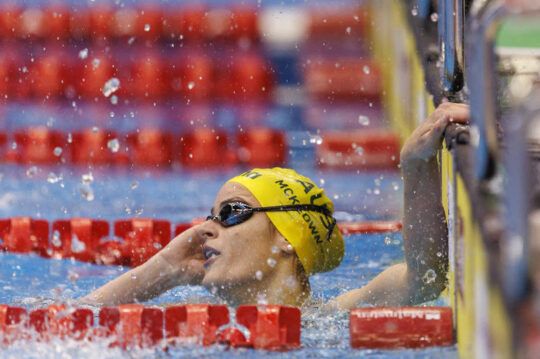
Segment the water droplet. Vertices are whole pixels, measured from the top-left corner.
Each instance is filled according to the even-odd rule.
[[[153,246],[155,247],[153,248],[160,249],[162,248],[162,245],[160,243],[156,242],[154,242]]]
[[[431,21],[433,22],[437,22],[439,17],[437,13],[432,13],[430,16]]]
[[[373,192],[375,195],[379,195],[380,193],[380,189],[379,188],[375,188],[373,191]]]
[[[60,247],[62,243],[61,244],[60,234],[58,230],[54,230],[56,231],[53,231],[52,242],[53,246],[58,247]]]
[[[363,126],[368,126],[370,123],[370,119],[366,116],[362,115],[359,115],[358,119],[358,123]]]
[[[91,172],[87,174],[84,174],[80,177],[82,177],[82,183],[85,184],[91,184],[94,180],[93,174]]]
[[[392,242],[391,238],[387,236],[387,237],[384,238],[384,242],[386,245],[390,245]]]
[[[325,184],[325,180],[321,178],[320,181],[320,186],[324,186]]]
[[[316,144],[318,145],[322,144],[323,140],[321,136],[317,135],[311,135],[310,138],[309,142],[312,144]]]
[[[145,24],[144,29],[145,32],[149,32],[151,27],[150,26],[149,24]]]
[[[128,43],[129,45],[133,44],[134,40],[135,42],[135,37],[133,36],[129,38]]]
[[[120,147],[120,143],[119,143],[118,139],[114,138],[116,139],[112,139],[107,142],[107,146],[111,152],[115,153],[119,151]]]
[[[63,151],[61,147],[55,147],[53,151],[53,154],[58,157],[59,156],[61,155]]]
[[[188,87],[189,90],[192,90],[194,88],[195,84],[192,80],[191,82],[189,82],[187,87]]]
[[[136,189],[138,187],[139,183],[138,182],[134,182],[130,184],[130,188],[132,189]]]
[[[112,95],[110,99],[111,104],[116,105],[118,102],[118,97],[116,95]]]
[[[287,245],[287,250],[290,251],[292,251],[294,249],[292,245],[290,244]]]
[[[356,154],[361,155],[365,154],[364,153],[364,151],[363,147],[359,146],[355,149]]]
[[[363,71],[365,74],[369,74],[370,72],[370,67],[368,65],[364,65],[363,67]]]
[[[375,179],[374,182],[375,186],[380,186],[381,184],[381,180],[379,179]]]
[[[189,155],[189,158],[193,158],[193,154],[191,152]]]
[[[100,60],[96,58],[92,61],[92,66],[94,71],[100,64]]]
[[[57,176],[54,172],[50,172],[47,177],[47,182],[52,183],[56,183],[62,179],[62,177],[61,176]]]
[[[118,90],[120,86],[120,82],[118,78],[113,77],[106,82],[102,91],[105,97],[108,97]]]
[[[17,150],[17,143],[15,142],[14,141],[11,145],[11,149],[15,150],[16,148]]]
[[[271,247],[271,251],[274,255],[275,254],[279,253],[279,248],[277,246],[273,246]]]
[[[413,7],[411,10],[411,12],[412,16],[416,16],[418,15],[418,11],[417,7]]]
[[[261,280],[263,279],[263,273],[259,270],[257,271],[256,271],[255,275],[256,279],[260,281]]]
[[[351,33],[351,27],[350,26],[346,28],[346,32],[349,36]]]
[[[84,184],[79,187],[79,188],[81,195],[88,201],[93,201],[94,199],[94,194],[93,190],[89,184]]]
[[[86,244],[83,242],[79,240],[76,234],[73,234],[72,238],[71,247],[72,252],[77,253],[78,253],[82,252],[86,250]]]
[[[190,237],[188,239],[187,237],[187,242],[190,243],[194,240],[192,239],[194,238]]]
[[[442,252],[437,252],[436,255],[438,257],[442,257]]]
[[[30,178],[32,178],[36,173],[37,175],[38,169],[36,166],[31,166],[33,167],[28,168],[26,172],[26,175]]]
[[[268,258],[267,260],[267,264],[271,267],[275,267],[276,263],[276,262],[277,261],[272,258]]]
[[[399,189],[399,184],[396,182],[392,182],[392,186],[393,190],[398,191]]]
[[[68,133],[67,137],[67,141],[68,143],[72,143],[73,140],[72,135],[71,133]]]
[[[97,133],[99,130],[100,129],[96,126],[95,126],[93,127],[92,128],[92,133]]]
[[[78,56],[81,59],[86,59],[88,56],[88,49],[86,48],[81,50],[80,49]]]
[[[422,279],[422,280],[425,284],[429,284],[434,282],[436,280],[437,276],[436,272],[432,269],[428,269],[424,275]]]
[[[131,279],[134,280],[137,278],[136,274],[134,273],[131,274]]]

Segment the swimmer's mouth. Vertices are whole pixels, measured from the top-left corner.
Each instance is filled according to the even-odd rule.
[[[217,257],[217,256],[221,254],[220,252],[212,248],[207,246],[203,246],[203,254],[205,259],[204,266],[205,267],[207,267],[213,263]]]

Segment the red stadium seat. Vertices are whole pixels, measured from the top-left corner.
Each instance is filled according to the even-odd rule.
[[[95,262],[98,248],[101,239],[109,235],[109,223],[103,220],[94,220],[87,218],[74,218],[67,220],[57,220],[53,222],[53,237],[59,235],[59,247],[53,238],[52,244],[56,255],[62,258],[74,258],[81,261],[88,262]]]
[[[49,130],[47,127],[30,127],[18,132],[16,132],[14,136],[17,144],[16,153],[16,160],[18,163],[29,164],[46,164],[59,163],[61,160],[61,156],[56,156],[54,152],[57,147],[62,148],[64,151],[66,147],[66,142],[64,136],[57,132]]]
[[[214,83],[214,67],[211,59],[202,53],[198,52],[191,52],[181,58],[174,58],[169,65],[169,69],[171,70],[172,78],[170,78],[170,87],[173,93],[181,95],[186,99],[195,100],[202,100],[209,99],[212,95]]]
[[[145,262],[162,248],[166,246],[171,241],[171,226],[170,222],[164,220],[142,219],[136,218],[128,220],[119,220],[114,223],[114,235],[124,240],[121,247],[121,252],[122,258],[120,258],[121,263],[135,267]]]
[[[453,344],[452,308],[448,307],[386,307],[382,308],[361,308],[351,309],[349,326],[351,347],[356,348],[384,349],[405,348],[420,348],[430,346],[448,346]]]
[[[400,144],[398,135],[392,132],[384,130],[369,130],[367,131],[343,132],[329,132],[321,134],[322,139],[322,143],[316,147],[317,159],[318,165],[325,168],[344,169],[396,169],[399,162]]]
[[[382,90],[382,84],[380,71],[378,67],[374,62],[367,60],[359,60],[352,58],[348,58],[342,59],[339,58],[335,59],[318,59],[312,60],[305,70],[305,87],[310,95],[323,99],[357,100],[362,99],[369,101],[375,101],[379,100]]]
[[[22,12],[19,18],[19,34],[20,38],[25,40],[42,39],[46,30],[47,26],[44,20],[44,13],[42,9],[38,7],[34,6],[30,6],[25,8]]]
[[[168,306],[165,310],[165,335],[170,346],[176,343],[199,343],[206,346],[217,342],[217,331],[219,327],[229,323],[229,312],[227,306],[221,305],[195,304],[190,304],[183,306]]]
[[[284,166],[287,158],[288,149],[285,136],[283,132],[266,128],[252,128],[239,133],[237,138],[238,148],[238,154],[239,162],[251,167],[263,167]]]
[[[101,331],[97,331],[99,336],[116,338],[116,341],[112,343],[113,346],[118,345],[123,348],[142,347],[147,347],[159,344],[163,337],[163,313],[161,309],[157,308],[146,307],[136,304],[126,304],[115,307],[105,307],[100,310],[99,317],[99,324]]]
[[[173,140],[171,134],[165,133],[156,129],[141,129],[140,131],[127,135],[127,141],[134,165],[138,165],[159,168],[166,168],[171,166],[173,158],[172,147]]]
[[[72,12],[70,20],[70,29],[72,36],[76,39],[85,39],[100,43],[111,40],[113,32],[113,26],[114,10],[112,6],[104,2],[99,2],[87,8],[80,8]]]
[[[186,167],[195,168],[202,168],[232,165],[235,160],[231,158],[231,154],[227,146],[227,137],[225,133],[221,131],[217,131],[209,128],[199,128],[181,137],[179,144],[180,163]]]
[[[15,217],[13,218],[0,220],[0,236],[3,240],[3,250],[15,253],[26,253],[33,252],[45,257],[48,257],[48,251],[50,247],[49,242],[49,223],[45,220],[37,220],[26,217]]]

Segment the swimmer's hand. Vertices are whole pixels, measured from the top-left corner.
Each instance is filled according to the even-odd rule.
[[[437,151],[441,148],[442,137],[447,126],[451,123],[456,123],[467,124],[469,117],[469,105],[453,103],[443,103],[434,111],[417,127],[406,141],[402,149],[400,158],[403,166],[416,160],[422,160],[427,161],[433,158],[437,155]]]
[[[167,265],[166,272],[174,286],[183,285],[196,285],[200,284],[204,275],[204,257],[202,247],[204,243],[203,238],[199,235],[197,230],[198,226],[193,226],[176,237],[164,248],[157,254]]]

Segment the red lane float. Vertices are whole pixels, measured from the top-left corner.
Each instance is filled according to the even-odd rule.
[[[3,244],[0,245],[0,249],[6,251],[14,253],[28,253],[33,252],[45,257],[49,256],[47,252],[49,248],[49,223],[45,220],[32,219],[28,217],[15,217],[13,218],[0,220],[0,236],[3,240]]]
[[[180,343],[195,343],[207,346],[217,342],[217,336],[218,328],[229,323],[229,312],[227,307],[223,305],[188,304],[183,306],[170,306],[165,309],[165,331],[168,344],[172,345]]]
[[[400,146],[399,137],[396,133],[384,130],[368,130],[364,131],[344,132],[329,132],[321,134],[322,140],[322,144],[316,147],[317,161],[319,167],[337,169],[396,169],[399,162]]]
[[[98,249],[101,240],[109,235],[109,223],[104,220],[95,220],[88,218],[74,218],[67,220],[58,220],[54,221],[52,226],[53,234],[52,246],[54,251],[54,256],[62,258],[74,258],[81,261],[88,262],[95,262]]]
[[[273,305],[269,305],[261,308],[253,305],[238,306],[236,315],[236,319],[239,324],[243,325],[249,329],[251,334],[249,342],[255,349],[278,350],[300,347],[301,313],[297,307],[288,307]]]
[[[330,99],[353,100],[379,101],[382,91],[382,83],[380,71],[376,63],[368,60],[346,59],[331,59],[333,60],[319,59],[311,60],[305,70],[305,87],[310,95],[326,100]]]
[[[136,218],[128,220],[119,220],[114,223],[114,235],[124,240],[120,245],[120,249],[121,257],[117,259],[122,264],[135,267],[145,262],[162,248],[166,246],[171,241],[171,226],[170,222],[165,220],[145,219]],[[109,243],[119,243],[117,242],[106,242]]]
[[[20,307],[13,307],[6,305],[0,305],[0,336],[3,340],[0,345],[7,345],[15,340],[19,340],[24,339],[25,335],[24,330],[26,324],[28,320],[28,316],[26,310]]]
[[[191,304],[180,306],[170,306],[164,309],[136,304],[127,304],[114,307],[103,307],[99,313],[98,326],[94,327],[93,313],[90,309],[67,308],[63,305],[52,305],[46,308],[32,310],[28,316],[25,309],[6,305],[0,305],[0,337],[4,340],[3,344],[9,344],[15,340],[34,339],[28,328],[39,335],[38,340],[50,341],[53,337],[70,338],[77,340],[111,337],[113,341],[110,345],[123,348],[160,346],[165,349],[169,346],[198,344],[206,346],[219,343],[234,347],[241,347],[277,351],[294,349],[300,347],[301,314],[299,308],[273,305],[259,307],[251,305],[239,306],[236,313],[237,323],[246,326],[250,333],[248,341],[240,330],[233,326],[222,327],[229,324],[229,310],[225,305]]]
[[[358,234],[366,234],[389,233],[393,233],[401,231],[402,227],[402,223],[399,221],[366,221],[362,222],[338,222],[338,227],[343,235]]]
[[[55,155],[55,149],[60,148],[62,153],[66,147],[66,142],[63,134],[51,130],[46,127],[30,127],[15,133],[14,137],[17,147],[9,157],[13,158],[17,163],[32,164],[48,164],[59,163],[62,157]]]
[[[118,156],[118,152],[114,152],[109,149],[108,146],[109,141],[118,140],[117,134],[112,131],[104,130],[96,128],[89,128],[85,131],[72,134],[71,153],[71,159],[72,163],[80,165],[103,165],[115,163]]]
[[[430,346],[447,346],[453,344],[453,335],[452,312],[451,307],[382,307],[380,308],[357,308],[351,310],[349,327],[351,347],[356,348],[384,349],[403,348],[420,348]]]
[[[157,345],[163,338],[163,312],[158,308],[146,307],[136,304],[128,304],[115,307],[106,307],[101,309],[99,315],[99,327],[95,335],[104,337],[115,336],[116,340],[112,345],[118,345],[125,349],[131,347],[147,347]]]
[[[230,157],[230,152],[227,147],[227,136],[225,132],[207,128],[199,128],[183,136],[179,141],[180,163],[185,166],[191,168],[200,168],[232,165],[233,160]]]
[[[286,162],[288,149],[286,138],[283,132],[266,128],[253,128],[239,133],[237,139],[237,143],[239,147],[238,154],[238,158],[240,163],[253,167],[265,167],[284,166]]]
[[[52,305],[47,308],[37,309],[30,312],[29,319],[29,326],[33,329],[40,335],[40,339],[47,341],[54,337],[66,338],[68,337],[79,340],[85,338],[93,327],[93,314],[91,310],[82,308],[76,309],[69,309],[62,305]]]
[[[132,163],[135,165],[145,166],[158,168],[166,168],[172,166],[173,156],[173,140],[172,135],[168,134],[156,129],[142,129],[139,131],[126,136],[126,141],[131,153],[132,159]]]

